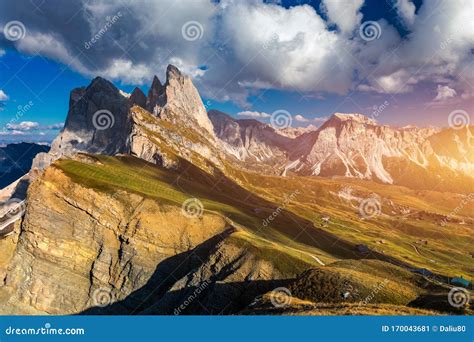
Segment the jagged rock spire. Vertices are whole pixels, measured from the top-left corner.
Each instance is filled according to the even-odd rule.
[[[148,95],[146,101],[146,109],[151,112],[153,112],[156,105],[161,103],[160,97],[164,94],[165,90],[165,88],[162,84],[157,76],[155,75],[151,86],[149,90]]]
[[[140,88],[136,87],[133,91],[129,99],[130,106],[137,105],[143,108],[146,108],[147,98],[143,92]]]

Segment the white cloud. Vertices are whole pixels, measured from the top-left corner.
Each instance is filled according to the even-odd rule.
[[[8,130],[9,130],[16,131],[14,130],[21,131],[27,131],[36,129],[39,127],[39,123],[38,122],[24,121],[17,124],[8,123],[6,126]]]
[[[437,94],[435,98],[434,97],[434,101],[438,101],[441,102],[447,100],[456,96],[457,95],[456,91],[448,86],[437,85]]]
[[[243,111],[236,114],[239,116],[257,118],[270,118],[271,116],[272,115],[264,112],[250,111]]]
[[[358,90],[363,91],[371,91],[379,93],[397,94],[402,93],[406,93],[413,90],[413,85],[419,81],[414,77],[407,71],[403,69],[401,69],[393,73],[373,78],[369,78],[369,85],[364,84],[358,85]]]
[[[377,21],[382,31],[379,39],[367,42],[360,38],[357,28],[362,19],[363,0],[348,1],[324,0],[323,5],[328,20],[323,19],[310,5],[299,5],[284,9],[277,0],[267,4],[260,0],[239,1],[227,0],[218,1],[201,0],[189,1],[167,0],[149,1],[145,0],[108,2],[101,0],[68,1],[62,8],[61,16],[56,15],[57,10],[53,2],[45,2],[41,7],[42,13],[28,9],[32,7],[30,0],[0,1],[0,27],[7,21],[3,13],[27,23],[28,34],[12,45],[25,54],[39,54],[69,65],[75,70],[89,77],[99,75],[125,83],[140,84],[150,81],[155,73],[163,78],[167,63],[174,63],[194,78],[201,94],[207,98],[225,101],[230,100],[246,106],[248,97],[263,89],[278,89],[310,93],[345,94],[356,89],[381,93],[404,93],[415,90],[422,83],[429,87],[448,82],[458,92],[460,100],[473,97],[472,49],[474,45],[474,27],[471,17],[473,2],[469,0],[445,1],[423,1],[416,14],[412,0],[392,0],[400,17],[410,30],[411,34],[401,37],[395,27],[383,19]],[[107,16],[114,16],[119,10],[124,14],[90,49],[84,50],[84,44],[104,26]],[[197,21],[202,27],[202,37],[194,41],[184,40],[181,29],[188,21]],[[72,18],[68,25],[64,25],[64,18]],[[331,24],[337,25],[337,30],[332,30]]]
[[[135,65],[132,61],[124,59],[116,59],[111,62],[111,65],[104,70],[98,71],[98,74],[105,77],[116,80],[119,79],[123,82],[129,84],[141,84],[150,77],[153,73],[146,65],[142,64]]]
[[[2,57],[6,54],[5,50],[0,48],[0,57]]]
[[[48,130],[56,130],[61,129],[64,125],[64,123],[60,123],[49,125],[41,125],[37,122],[28,121],[24,121],[17,124],[9,123],[6,126],[7,130],[12,131],[23,131],[23,132],[27,131]]]
[[[18,131],[15,130],[11,131],[0,131],[0,136],[12,136],[25,135],[25,132],[21,131]]]
[[[296,120],[294,121],[301,122],[308,122],[309,120],[303,116],[298,114],[299,115],[295,115],[294,119]]]
[[[337,26],[343,34],[349,34],[353,32],[355,28],[359,25],[363,15],[359,12],[365,0],[340,1],[342,0],[322,0],[322,9],[328,17],[330,22],[336,24]]]
[[[9,98],[7,94],[2,90],[0,88],[0,101],[7,101]]]
[[[412,1],[408,0],[396,0],[396,4],[395,5],[397,9],[397,11],[402,20],[405,24],[406,26],[411,27],[414,23],[416,15],[415,16],[416,7]]]

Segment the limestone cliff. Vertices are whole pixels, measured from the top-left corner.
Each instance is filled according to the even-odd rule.
[[[3,286],[0,290],[1,313],[29,314],[69,314],[82,312],[91,308],[90,313],[139,313],[172,314],[195,289],[204,286],[207,291],[199,298],[212,313],[240,311],[256,295],[270,290],[273,283],[284,276],[274,265],[253,255],[249,248],[245,249],[232,242],[237,229],[221,215],[205,212],[199,219],[183,216],[181,208],[125,191],[110,193],[98,191],[74,181],[53,165],[34,181],[29,190],[27,211],[21,226],[21,233],[8,241],[1,241],[2,245],[16,246],[13,257],[0,263]],[[206,313],[196,302],[183,311]],[[256,287],[248,287],[247,280],[264,282]]]

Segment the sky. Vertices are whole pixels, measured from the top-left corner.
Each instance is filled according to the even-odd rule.
[[[208,109],[218,109],[238,118],[255,118],[268,123],[272,114],[283,110],[291,114],[293,126],[320,125],[335,112],[364,114],[385,125],[448,126],[448,117],[453,111],[465,113],[465,119],[472,120],[474,105],[474,0],[348,0],[297,1],[167,0],[16,0],[0,2],[0,143],[16,141],[50,142],[57,134],[67,115],[70,90],[88,85],[94,77],[101,76],[111,80],[120,89],[130,93],[136,85],[146,92],[155,73],[163,82],[167,64],[173,64],[192,77]]]

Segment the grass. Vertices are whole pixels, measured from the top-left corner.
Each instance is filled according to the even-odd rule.
[[[400,220],[396,217],[385,215],[369,220],[361,221],[356,210],[334,196],[347,182],[333,179],[289,177],[285,178],[268,176],[232,169],[228,173],[232,180],[218,172],[211,174],[180,158],[178,170],[162,169],[136,158],[95,156],[97,163],[84,163],[74,160],[60,160],[55,165],[76,181],[105,192],[115,192],[118,188],[179,206],[190,197],[199,198],[206,210],[220,213],[234,221],[253,236],[300,252],[307,256],[302,259],[313,264],[315,255],[325,263],[352,257],[347,246],[340,242],[346,241],[352,244],[364,244],[387,255],[409,263],[416,267],[422,267],[447,276],[457,276],[472,277],[472,259],[467,248],[472,245],[471,227],[456,227],[448,240],[435,222],[424,220]],[[369,194],[375,190],[383,198],[393,198],[419,211],[429,206],[426,200],[416,198],[415,192],[405,188],[381,185],[376,186],[370,182],[349,181],[351,185],[359,191]],[[413,243],[421,239],[429,240],[428,246],[418,245],[419,255],[413,247]],[[267,226],[261,223],[275,212],[280,209],[276,218]],[[321,224],[321,215],[330,215],[330,223],[324,228]],[[324,232],[334,234],[334,238],[326,236]],[[384,245],[376,244],[380,239],[385,241]],[[295,193],[291,200],[284,199]],[[239,185],[234,182],[234,178],[239,180]],[[399,198],[408,198],[405,203]]]

